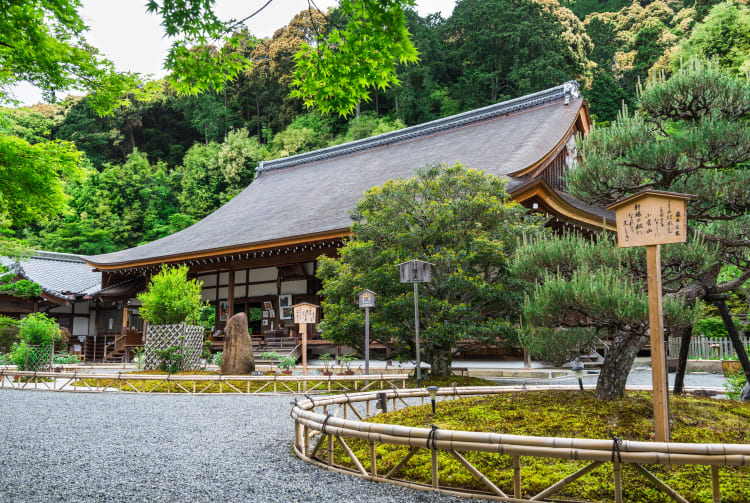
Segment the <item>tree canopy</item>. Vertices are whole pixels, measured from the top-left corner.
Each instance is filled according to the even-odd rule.
[[[745,118],[750,108],[750,85],[723,72],[716,64],[693,61],[669,78],[651,79],[642,92],[637,113],[623,112],[609,128],[597,129],[580,142],[581,164],[566,177],[570,193],[591,204],[605,206],[646,188],[693,194],[697,197],[688,204],[688,245],[666,245],[662,258],[666,327],[674,334],[691,325],[696,313],[690,311],[697,301],[721,302],[750,278],[750,168],[750,129]],[[598,384],[597,393],[601,398],[620,397],[632,360],[645,339],[647,326],[645,253],[642,248],[617,249],[612,240],[603,237],[590,242],[582,237],[569,236],[531,244],[517,255],[516,273],[535,285],[523,308],[529,322],[552,330],[568,327],[598,327],[606,329],[613,338]],[[733,265],[733,275],[721,275],[723,267]]]
[[[399,283],[399,263],[416,258],[432,263],[432,281],[420,286],[420,330],[423,349],[435,375],[449,375],[453,352],[457,342],[466,340],[494,344],[512,340],[520,300],[509,273],[510,260],[523,238],[542,233],[541,217],[529,213],[505,192],[505,183],[500,177],[456,166],[441,165],[419,170],[413,179],[392,181],[368,191],[352,213],[352,237],[340,251],[339,258],[321,257],[318,275],[322,282],[324,321],[321,325],[323,337],[362,350],[364,315],[357,306],[357,296],[365,287],[376,292],[378,307],[371,313],[372,337],[389,348],[393,355],[414,358],[415,350],[412,285]]]

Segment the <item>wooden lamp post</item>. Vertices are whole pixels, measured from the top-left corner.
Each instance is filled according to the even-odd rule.
[[[303,373],[304,377],[308,375],[307,352],[307,324],[313,324],[317,323],[318,306],[307,302],[302,302],[292,306],[294,315],[294,322],[300,325],[299,329],[302,336],[302,353]],[[305,389],[307,384],[305,381]]]
[[[365,374],[369,376],[369,361],[370,345],[369,314],[370,308],[375,308],[375,293],[367,289],[360,293],[358,298],[359,302],[359,307],[365,309]]]
[[[668,393],[666,361],[663,330],[662,293],[660,245],[672,243],[682,243],[686,241],[687,224],[686,202],[694,196],[677,193],[653,190],[645,190],[612,204],[608,209],[615,212],[619,247],[645,246],[647,257],[647,275],[649,306],[649,322],[654,412],[654,439],[659,442],[666,442],[670,440]]]

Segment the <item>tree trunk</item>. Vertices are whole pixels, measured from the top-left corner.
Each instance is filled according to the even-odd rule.
[[[715,301],[717,306],[734,347],[746,378],[750,383],[750,362],[735,325],[734,324],[726,304],[724,300]]]
[[[426,360],[431,366],[430,376],[452,376],[452,348],[450,343],[439,346],[431,346],[429,350],[426,353]]]
[[[627,379],[637,353],[645,341],[646,337],[622,331],[618,331],[608,351],[599,376],[595,392],[596,399],[605,400],[615,400],[623,397]]]
[[[688,357],[689,356],[690,342],[692,335],[692,326],[688,327],[682,332],[681,337],[678,366],[676,374],[673,393],[676,395],[683,393],[684,379]]]

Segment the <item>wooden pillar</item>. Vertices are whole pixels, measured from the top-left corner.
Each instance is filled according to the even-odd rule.
[[[303,322],[300,326],[300,331],[302,339],[302,355],[303,373],[304,377],[308,375],[307,350],[307,324]]]
[[[655,442],[668,442],[670,438],[666,359],[664,345],[662,306],[662,291],[660,245],[646,245],[649,310],[649,317],[653,397],[654,405],[654,426]]]
[[[233,316],[234,312],[234,289],[235,277],[234,270],[230,269],[228,273],[228,291],[227,300],[228,304],[227,315],[227,320]]]

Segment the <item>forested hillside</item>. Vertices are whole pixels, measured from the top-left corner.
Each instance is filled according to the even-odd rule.
[[[257,162],[354,140],[511,98],[577,79],[600,127],[606,127],[624,104],[636,104],[638,84],[658,72],[672,73],[684,60],[697,55],[718,59],[722,66],[741,76],[750,70],[750,12],[744,2],[698,0],[459,0],[449,19],[434,15],[424,18],[408,11],[407,24],[420,59],[418,64],[403,64],[396,69],[400,85],[370,91],[369,101],[362,101],[350,117],[337,117],[304,108],[302,100],[292,96],[296,52],[303,43],[314,43],[316,34],[341,23],[341,13],[306,10],[296,14],[269,39],[259,40],[246,32],[236,33],[239,43],[230,48],[253,65],[221,91],[188,96],[177,94],[166,81],[150,82],[123,99],[111,115],[100,116],[91,97],[69,98],[57,104],[1,110],[0,128],[7,137],[19,137],[33,144],[57,140],[70,140],[81,153],[82,172],[67,182],[67,211],[44,222],[39,218],[7,230],[36,248],[86,254],[108,252],[150,241],[184,228],[219,207],[252,182]]]

